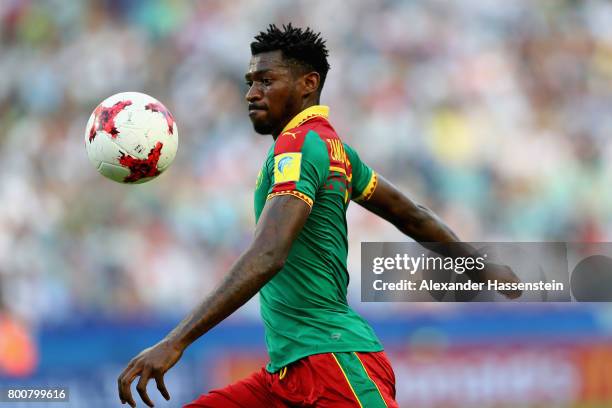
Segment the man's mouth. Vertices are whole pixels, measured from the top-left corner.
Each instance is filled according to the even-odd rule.
[[[254,106],[249,106],[249,116],[253,116],[257,114],[265,111],[266,109],[262,107]]]

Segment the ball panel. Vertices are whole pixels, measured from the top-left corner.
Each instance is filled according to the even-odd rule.
[[[150,130],[144,130],[140,128],[120,126],[120,132],[117,138],[109,140],[121,149],[121,151],[140,159],[146,159],[148,154],[151,149],[155,144],[146,135]],[[116,156],[119,157],[120,153]]]
[[[104,162],[100,162],[98,167],[98,171],[104,176],[114,181],[123,183],[126,177],[128,177],[130,173],[130,170],[120,165]]]
[[[149,152],[146,159],[139,159],[132,156],[123,154],[119,159],[119,163],[130,171],[129,176],[124,179],[124,182],[133,183],[145,178],[158,176],[161,172],[158,170],[157,166],[163,146],[162,142],[158,142]]]
[[[103,132],[98,132],[96,137],[92,142],[87,144],[87,150],[90,161],[96,165],[100,162],[104,162],[117,165],[120,165],[119,158],[123,154],[127,153],[118,143]]]

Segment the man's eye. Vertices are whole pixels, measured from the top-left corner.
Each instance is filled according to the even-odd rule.
[[[267,86],[268,86],[272,84],[272,80],[268,78],[264,78],[263,80],[262,78],[262,83]]]
[[[246,85],[249,87],[251,87],[253,83],[252,81],[245,81]]]

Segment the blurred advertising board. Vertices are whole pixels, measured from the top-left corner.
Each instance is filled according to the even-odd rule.
[[[588,404],[595,406],[612,406],[612,378],[609,374],[612,366],[612,344],[569,344],[552,346],[534,345],[494,346],[467,346],[443,348],[418,346],[404,349],[393,348],[387,350],[396,374],[398,403],[402,406],[418,408],[459,407],[564,407]],[[219,356],[213,364],[215,376],[213,384],[218,387],[238,380],[261,368],[266,362],[266,355],[261,353],[253,354],[246,351]]]
[[[457,313],[456,306],[447,313],[415,314],[392,319],[369,319],[382,340],[396,373],[398,403],[403,407],[428,408],[479,407],[501,408],[612,407],[612,342],[607,334],[605,315],[587,307],[558,309],[472,308]],[[37,406],[64,407],[101,407],[118,406],[117,377],[129,360],[143,349],[158,341],[172,328],[173,322],[157,323],[140,321],[122,322],[93,320],[76,324],[45,328],[35,334],[35,369],[29,374],[9,375],[0,369],[0,385],[66,387],[70,392],[70,402],[37,403]],[[172,399],[168,404],[159,396],[154,384],[149,384],[149,394],[158,407],[178,406],[213,388],[228,384],[260,369],[268,361],[260,323],[235,320],[224,323],[188,349],[183,358],[165,377]]]

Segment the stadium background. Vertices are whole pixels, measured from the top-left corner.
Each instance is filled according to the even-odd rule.
[[[434,209],[465,240],[506,241],[609,241],[612,228],[612,114],[612,4],[604,1],[300,1],[36,1],[4,0],[0,8],[0,385],[70,386],[72,407],[117,407],[116,378],[125,363],[141,349],[156,342],[214,285],[249,241],[253,230],[252,194],[256,175],[271,140],[253,134],[246,112],[244,79],[252,36],[271,22],[293,22],[320,30],[329,42],[331,69],[321,102],[331,106],[332,120],[341,136],[359,151],[363,159],[413,197]],[[354,205],[349,212],[351,303],[374,324],[395,365],[401,407],[524,407],[609,406],[612,402],[612,308],[607,304],[360,304],[359,299],[359,242],[404,240],[399,232]],[[140,186],[121,186],[99,176],[87,160],[83,143],[84,126],[93,108],[108,95],[129,90],[146,92],[166,103],[179,123],[180,148],[173,166],[156,181]],[[157,406],[177,406],[211,387],[243,375],[266,360],[256,299],[188,350],[182,361],[166,377],[173,400]]]

